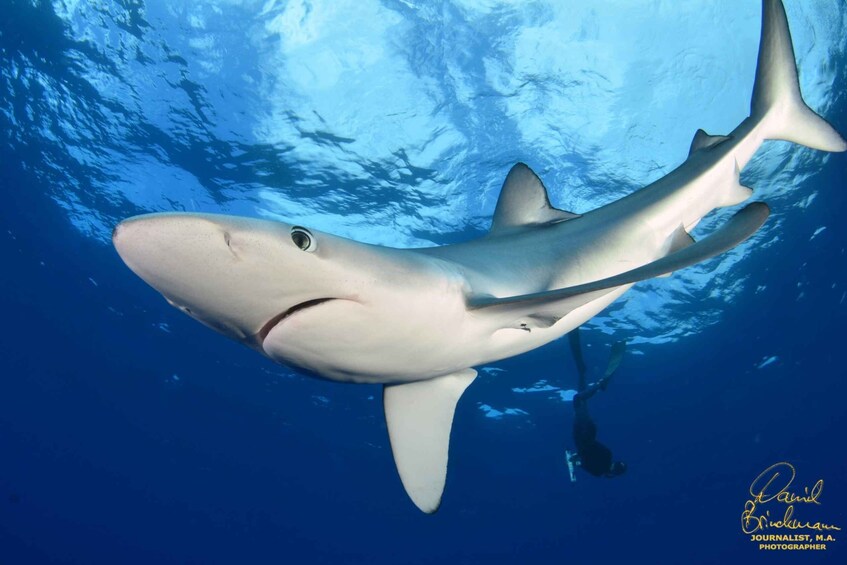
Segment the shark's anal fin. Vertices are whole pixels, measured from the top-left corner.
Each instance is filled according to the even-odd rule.
[[[523,226],[538,225],[558,222],[578,217],[580,215],[554,208],[550,203],[547,191],[539,177],[524,163],[516,163],[509,172],[505,181],[496,207],[490,232],[494,234]]]
[[[514,321],[531,316],[541,316],[560,319],[575,309],[603,296],[615,288],[663,275],[704,261],[736,246],[751,236],[763,225],[769,214],[769,207],[761,202],[753,202],[738,212],[721,228],[696,243],[691,243],[664,257],[640,267],[611,277],[575,286],[529,294],[502,298],[490,296],[468,297],[467,308],[478,313],[494,316],[502,327],[512,327]]]
[[[427,513],[434,513],[439,507],[446,479],[450,435],[455,408],[459,398],[476,377],[477,370],[467,369],[455,373],[429,380],[410,383],[385,386],[383,394],[385,416],[395,463],[406,492],[419,509]]]

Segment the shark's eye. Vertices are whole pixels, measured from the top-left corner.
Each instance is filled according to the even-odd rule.
[[[294,244],[303,251],[311,252],[315,251],[317,245],[311,233],[303,227],[296,226],[291,229],[291,237]]]

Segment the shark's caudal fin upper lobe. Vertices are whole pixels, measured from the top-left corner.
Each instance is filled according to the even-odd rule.
[[[750,116],[762,122],[766,138],[789,141],[820,150],[838,152],[847,150],[847,143],[830,124],[807,106],[801,95],[793,47],[785,11],[781,0],[763,0],[762,33]]]

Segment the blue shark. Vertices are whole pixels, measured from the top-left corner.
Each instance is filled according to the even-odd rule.
[[[588,321],[639,281],[667,275],[715,256],[745,241],[763,225],[770,211],[764,202],[749,202],[723,226],[696,243],[689,233],[700,220],[717,208],[738,205],[750,199],[753,191],[740,183],[739,174],[765,140],[786,140],[824,151],[839,152],[847,150],[844,139],[802,100],[786,14],[780,0],[764,0],[762,32],[750,115],[726,136],[696,132],[686,161],[663,178],[612,203],[582,214],[553,208],[541,179],[526,164],[515,164],[505,179],[489,232],[475,240],[440,247],[400,249],[365,244],[306,227],[275,221],[210,214],[163,213],[138,216],[123,221],[114,229],[113,244],[127,266],[180,310],[216,331],[248,346],[275,361],[331,381],[384,384],[384,410],[392,451],[401,481],[414,504],[427,514],[439,509],[446,480],[450,436],[456,403],[477,375],[476,367],[542,347]]]

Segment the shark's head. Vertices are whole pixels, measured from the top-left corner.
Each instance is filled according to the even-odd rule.
[[[138,216],[120,223],[113,232],[113,244],[124,261],[134,272],[163,295],[170,304],[218,332],[254,348],[277,361],[289,363],[327,377],[342,380],[365,380],[379,374],[395,376],[409,365],[406,358],[416,347],[425,352],[445,345],[427,341],[426,334],[442,341],[451,335],[444,329],[458,324],[443,313],[447,310],[457,317],[464,313],[463,281],[446,275],[433,262],[415,253],[361,243],[308,228],[274,221],[208,214],[165,213]],[[433,331],[419,335],[421,327],[396,322],[410,319],[429,325]]]
[[[298,312],[335,300],[358,302],[367,288],[367,269],[361,269],[362,252],[367,246],[303,227],[272,221],[208,214],[166,214],[139,215],[119,223],[113,233],[113,244],[124,262],[139,276],[163,295],[170,304],[213,329],[253,347],[261,348],[261,342],[280,321]],[[347,268],[359,261],[359,269]]]

